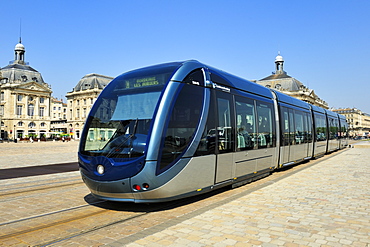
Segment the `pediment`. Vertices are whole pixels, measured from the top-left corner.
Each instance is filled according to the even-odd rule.
[[[51,92],[51,90],[49,88],[39,84],[40,83],[32,82],[28,82],[30,83],[25,83],[18,86],[18,89],[28,90],[44,92]]]

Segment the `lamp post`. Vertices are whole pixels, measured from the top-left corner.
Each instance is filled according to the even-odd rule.
[[[14,125],[14,130],[13,134],[14,138],[14,142],[17,143],[17,139],[16,130],[16,125]]]

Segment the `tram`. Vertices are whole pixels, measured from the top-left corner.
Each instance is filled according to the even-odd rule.
[[[82,133],[78,152],[80,172],[83,180],[94,196],[104,200],[144,203],[168,201],[200,194],[225,186],[239,186],[268,175],[276,169],[320,156],[344,148],[348,143],[345,117],[235,76],[193,60],[169,63],[142,68],[127,72],[117,77],[108,84],[98,97],[89,114]]]

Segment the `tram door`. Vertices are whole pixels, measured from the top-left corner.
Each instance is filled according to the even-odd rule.
[[[309,126],[308,113],[302,111],[290,109],[283,107],[281,109],[282,114],[281,119],[282,138],[281,147],[280,164],[286,164],[298,161],[311,156],[312,152],[312,131]]]
[[[233,115],[232,98],[230,94],[218,91],[216,91],[217,118],[216,130],[217,134],[217,158],[215,179],[215,183],[219,183],[233,178],[234,168],[233,154],[234,138],[234,120],[232,117]]]
[[[285,164],[289,162],[290,140],[290,131],[289,116],[289,112],[287,108],[283,107],[281,109],[281,124],[282,134],[281,139],[280,164]]]

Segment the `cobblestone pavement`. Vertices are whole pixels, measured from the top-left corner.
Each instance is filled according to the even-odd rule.
[[[154,224],[146,226],[144,230],[136,232],[126,237],[122,234],[124,224],[118,224],[105,229],[94,231],[84,236],[73,238],[68,241],[56,243],[52,246],[128,246],[132,247],[149,246],[264,246],[355,246],[370,247],[370,146],[359,148],[349,148],[314,162],[305,169],[278,180],[271,180],[263,186],[246,192],[240,196],[223,200],[209,208],[201,208],[181,215],[162,224]],[[0,169],[16,166],[58,163],[77,160],[77,142],[64,143],[60,142],[53,143],[0,143]],[[18,181],[22,180],[12,179],[8,181],[0,181],[0,184]],[[32,162],[24,161],[24,157],[33,157]],[[15,146],[22,154],[14,154]],[[72,172],[69,176],[78,176],[78,172]],[[104,238],[108,233],[116,237]],[[241,190],[249,187],[245,186],[236,189]],[[50,174],[42,177],[52,178]],[[20,155],[13,159],[11,155]],[[63,176],[60,174],[52,176]],[[63,161],[59,157],[63,157]]]
[[[107,245],[112,246],[127,246],[131,247],[150,246],[305,246],[370,246],[370,148],[353,148],[324,160],[302,171],[242,197],[207,211],[194,212],[182,221],[162,229],[158,226],[158,232],[154,227],[147,236],[139,235],[137,239],[131,238],[131,244],[125,238]]]
[[[0,143],[0,169],[14,168],[21,167],[52,164],[73,162],[77,162],[78,141],[63,142],[61,141],[50,141],[46,142],[33,142],[35,143],[25,142],[20,143],[8,142]]]

